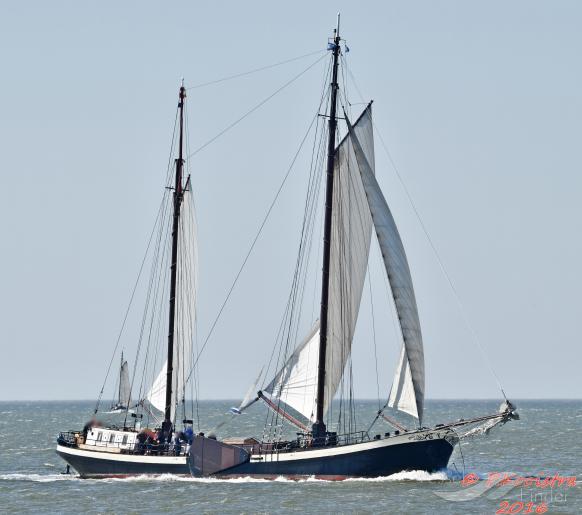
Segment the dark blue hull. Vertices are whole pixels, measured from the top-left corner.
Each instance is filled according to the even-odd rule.
[[[63,459],[83,478],[128,477],[126,476],[147,475],[174,474],[181,475],[190,475],[189,469],[185,459],[180,460],[181,463],[172,462],[168,459],[166,463],[161,462],[155,463],[145,461],[145,459],[140,461],[138,455],[136,461],[121,461],[114,456],[109,459],[99,452],[99,457],[93,457],[85,455],[75,455],[65,450],[61,451],[57,449],[57,454]],[[95,452],[89,454],[98,454]]]
[[[286,452],[259,454],[250,454],[237,447],[205,439],[194,442],[188,461],[192,474],[196,476],[207,475],[226,477],[249,476],[271,478],[282,476],[293,478],[313,476],[328,479],[341,479],[351,477],[374,477],[387,476],[398,472],[414,470],[433,472],[446,468],[456,442],[454,436],[430,434],[425,433],[422,437],[417,435],[409,437],[379,440],[343,446],[319,448],[307,448]]]
[[[285,476],[295,477],[312,476],[323,478],[340,479],[347,477],[373,477],[386,476],[399,472],[409,470],[421,470],[429,472],[433,472],[446,468],[454,447],[444,439],[435,441],[417,442],[402,445],[389,447],[314,459],[295,460],[288,462],[283,461],[266,463],[258,462],[248,462],[224,472],[230,475],[247,475],[268,477]]]

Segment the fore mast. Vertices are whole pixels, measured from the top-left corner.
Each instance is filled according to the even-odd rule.
[[[164,420],[162,424],[162,431],[165,437],[169,438],[173,430],[172,423],[172,399],[173,365],[175,326],[176,300],[177,266],[179,226],[180,210],[183,197],[183,189],[182,185],[183,167],[184,162],[183,158],[184,104],[186,96],[186,90],[182,82],[179,92],[179,146],[178,157],[175,161],[175,182],[173,196],[172,250],[171,255],[171,267],[168,334],[167,357],[166,397],[165,402]]]

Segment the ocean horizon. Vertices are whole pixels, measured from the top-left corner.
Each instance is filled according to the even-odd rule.
[[[163,513],[272,513],[276,512],[365,513],[495,513],[505,501],[511,505],[516,502],[547,503],[549,513],[578,513],[582,492],[581,486],[543,488],[536,486],[487,485],[492,474],[505,473],[520,477],[582,477],[582,449],[579,443],[582,430],[582,400],[523,400],[515,400],[521,418],[495,429],[488,435],[465,440],[455,450],[446,469],[432,474],[418,471],[408,471],[382,478],[348,480],[337,482],[323,481],[313,478],[297,481],[278,479],[273,481],[245,478],[227,480],[170,476],[91,480],[80,479],[75,473],[64,475],[65,463],[55,454],[56,438],[59,431],[81,428],[91,415],[96,401],[0,401],[0,507],[8,512],[33,513]],[[258,405],[242,416],[233,416],[227,411],[235,403],[230,400],[200,400],[194,423],[196,429],[207,431],[227,420],[216,436],[262,436],[265,424],[265,408]],[[433,424],[489,413],[498,407],[500,400],[426,400],[426,424]],[[355,400],[357,422],[364,428],[374,417],[378,405],[377,400]],[[383,422],[376,422],[370,433],[371,437],[394,429]],[[463,479],[467,477],[478,477],[479,485],[465,486]],[[459,500],[476,486],[484,490],[465,500]]]

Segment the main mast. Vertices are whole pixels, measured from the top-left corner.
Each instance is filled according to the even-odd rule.
[[[337,27],[334,31],[333,44],[333,64],[329,120],[326,183],[323,252],[322,283],[320,318],[320,338],[318,362],[318,366],[316,420],[312,428],[313,439],[326,438],[326,427],[324,421],[324,409],[325,391],[327,332],[329,286],[330,253],[331,245],[332,210],[334,177],[335,142],[337,125],[336,111],[337,107],[338,78],[338,65],[340,49],[340,43],[339,28],[340,17],[338,13]]]
[[[167,370],[166,389],[165,412],[164,420],[162,426],[162,430],[168,437],[172,430],[171,410],[172,406],[172,390],[174,335],[176,299],[178,239],[180,210],[183,194],[182,188],[183,152],[183,114],[186,91],[182,83],[179,92],[179,155],[175,162],[175,184],[173,196],[173,215],[172,238],[171,271],[170,291],[169,314],[169,326],[167,352]]]

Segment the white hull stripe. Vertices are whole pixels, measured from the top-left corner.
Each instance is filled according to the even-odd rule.
[[[252,455],[251,462],[276,462],[315,459],[355,453],[375,449],[397,445],[406,445],[425,440],[431,441],[442,440],[446,440],[451,443],[457,439],[454,432],[450,430],[439,430],[437,431],[430,431],[407,433],[397,436],[355,444],[317,449],[308,449],[300,451],[290,452],[283,452],[270,454]],[[426,437],[430,434],[432,438]]]
[[[161,456],[139,455],[124,454],[101,452],[83,450],[57,445],[57,452],[68,455],[99,460],[136,463],[151,464],[180,465],[186,465],[186,456]]]

